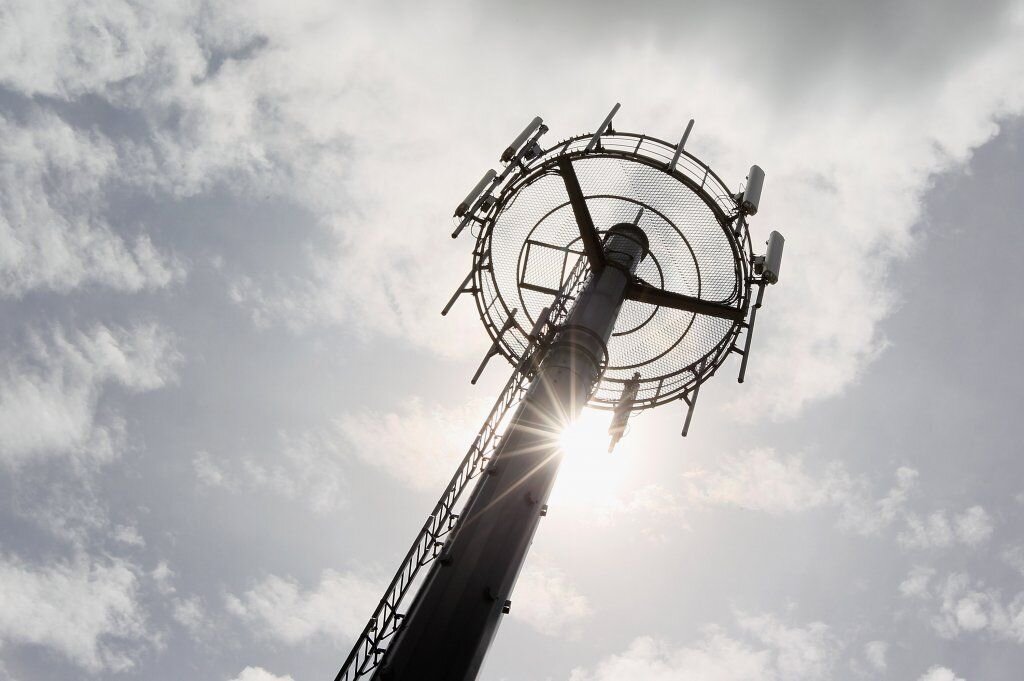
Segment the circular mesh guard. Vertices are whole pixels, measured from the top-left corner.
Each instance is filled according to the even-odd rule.
[[[650,254],[636,269],[636,275],[650,284],[666,290],[738,307],[746,300],[741,246],[708,203],[716,199],[704,196],[664,170],[627,156],[594,154],[572,160],[596,228],[603,233],[619,222],[633,222],[641,208],[640,226],[650,239]],[[498,202],[480,240],[489,246],[492,267],[479,278],[484,313],[499,329],[511,309],[517,309],[517,326],[504,338],[512,354],[520,355],[526,347],[526,334],[543,308],[549,304],[583,254],[579,233],[562,179],[549,159]],[[608,343],[608,366],[592,399],[593,406],[613,406],[619,398],[625,381],[639,371],[641,381],[634,408],[657,405],[698,384],[721,362],[738,328],[734,321],[627,300],[622,305],[612,337]]]

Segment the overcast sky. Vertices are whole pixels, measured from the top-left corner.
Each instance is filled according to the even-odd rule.
[[[488,344],[468,300],[443,319],[437,313],[469,269],[471,243],[449,239],[451,209],[531,117],[544,116],[551,142],[594,129],[614,102],[623,103],[615,127],[675,140],[691,116],[697,121],[687,146],[735,188],[752,162],[768,173],[753,241],[778,228],[788,238],[781,282],[767,293],[747,381],[739,386],[731,363],[703,390],[689,438],[681,440],[682,404],[640,415],[614,455],[570,456],[482,677],[485,681],[1014,680],[1024,668],[1024,465],[1021,459],[1024,308],[1017,294],[1024,194],[1024,6],[1019,2],[493,2],[437,3],[0,0],[0,540],[0,678],[252,681],[332,679],[509,371],[495,361],[475,388],[467,382]]]

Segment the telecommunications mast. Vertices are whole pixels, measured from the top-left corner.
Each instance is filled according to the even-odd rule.
[[[549,129],[537,116],[502,153],[503,172],[488,171],[456,210],[455,238],[470,225],[476,237],[472,269],[441,314],[446,314],[461,294],[472,293],[482,321],[493,342],[472,382],[495,354],[507,358],[515,370],[336,677],[336,681],[470,681],[476,677],[503,613],[510,611],[512,590],[549,497],[561,457],[559,434],[587,405],[614,411],[610,433],[614,447],[633,412],[680,400],[687,405],[682,434],[688,431],[700,387],[733,352],[741,356],[739,380],[743,381],[756,314],[767,284],[777,283],[784,239],[772,231],[765,255],[754,256],[746,217],[756,214],[765,173],[753,165],[743,190],[733,194],[709,167],[685,150],[693,120],[677,144],[612,129],[617,103],[596,131],[542,149],[538,139]]]

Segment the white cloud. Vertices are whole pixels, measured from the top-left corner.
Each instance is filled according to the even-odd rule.
[[[250,667],[245,668],[238,676],[234,677],[231,681],[294,681],[290,675],[280,676],[275,675],[260,667]]]
[[[149,574],[153,581],[159,593],[165,596],[173,595],[176,590],[173,584],[175,574],[166,561],[160,561],[154,569]]]
[[[957,543],[972,547],[985,543],[993,533],[993,523],[990,514],[978,504],[954,515],[942,510],[933,511],[924,518],[908,508],[911,493],[917,485],[918,471],[908,467],[899,467],[895,473],[895,484],[881,497],[874,496],[868,479],[850,474],[840,462],[834,461],[823,466],[820,471],[809,471],[802,456],[778,454],[774,449],[755,449],[717,459],[715,469],[691,471],[686,476],[686,499],[697,506],[731,506],[778,515],[797,513],[824,507],[839,509],[839,527],[864,535],[874,535],[902,518],[905,526],[897,535],[898,542],[908,549],[946,548]]]
[[[686,498],[697,505],[732,506],[778,515],[802,512],[821,507],[839,508],[839,527],[866,535],[875,534],[890,525],[903,511],[910,491],[916,483],[917,471],[904,467],[897,469],[895,485],[882,498],[875,498],[866,479],[853,476],[838,462],[830,462],[819,472],[808,471],[801,456],[779,454],[772,449],[756,449],[723,457],[717,461],[715,469],[693,471],[687,474]]]
[[[872,497],[868,483],[863,480],[856,481],[848,494],[840,499],[842,511],[839,525],[863,535],[874,534],[887,527],[905,510],[911,491],[917,486],[918,471],[908,467],[900,467],[895,472],[896,482],[883,497],[877,500]]]
[[[410,399],[393,412],[364,410],[347,413],[334,420],[330,427],[296,433],[278,432],[278,445],[270,455],[250,453],[235,459],[220,458],[206,451],[197,452],[192,462],[195,475],[203,486],[234,492],[266,491],[289,499],[301,499],[317,512],[330,512],[345,503],[346,468],[356,461],[383,471],[410,489],[434,492],[446,483],[469,446],[484,415],[483,403],[476,401],[451,409],[439,406],[427,407],[418,399]]]
[[[848,58],[833,58],[815,28],[776,7],[697,13],[665,3],[648,16],[654,35],[639,52],[629,42],[581,41],[577,35],[534,23],[524,32],[516,21],[493,21],[501,7],[405,6],[402,22],[377,3],[347,3],[343,9],[316,1],[283,6],[203,7],[24,3],[3,35],[0,82],[29,97],[39,94],[71,100],[90,92],[145,121],[149,138],[115,152],[134,163],[135,181],[183,196],[220,186],[244,195],[256,188],[305,207],[334,243],[310,252],[307,270],[290,277],[239,275],[232,294],[262,319],[297,325],[342,323],[358,332],[399,335],[446,354],[465,352],[460,333],[473,323],[471,312],[444,326],[437,316],[439,273],[454,287],[468,263],[467,252],[443,238],[450,206],[538,105],[559,137],[593,125],[615,96],[625,103],[618,125],[672,138],[690,112],[699,120],[690,144],[734,182],[752,160],[765,166],[770,176],[754,232],[758,243],[772,226],[789,236],[783,285],[771,292],[743,400],[773,405],[776,415],[795,414],[806,402],[839,393],[886,346],[877,327],[895,305],[885,277],[893,260],[909,254],[921,202],[934,174],[957,167],[998,130],[995,121],[1023,109],[1021,15],[999,5],[967,15],[951,4],[929,12],[928,27],[905,23],[919,12],[893,12],[866,25],[856,12],[832,27]],[[495,79],[486,60],[468,59],[485,40],[515,39],[523,57]],[[880,66],[877,36],[923,36],[908,53],[927,55]],[[726,29],[743,48],[718,60],[703,59]],[[656,29],[685,19],[690,27],[687,41],[674,40]],[[566,82],[598,84],[564,98]],[[804,44],[814,45],[822,59],[807,60]],[[721,82],[730,82],[729,98],[720,97]],[[776,55],[772,60],[750,58],[761,51]]]
[[[530,563],[519,577],[512,595],[510,618],[521,621],[541,633],[549,636],[575,638],[579,636],[581,623],[591,616],[593,612],[588,599],[579,592],[564,570],[542,563],[537,565]]]
[[[182,627],[194,638],[198,640],[211,630],[211,621],[207,614],[201,598],[195,595],[184,597],[175,596],[178,592],[174,583],[176,574],[166,561],[160,561],[155,568],[148,573],[157,592],[163,597],[164,603],[168,605],[171,618]]]
[[[201,601],[199,597],[193,596],[188,598],[176,598],[172,600],[172,618],[195,638],[199,638],[201,634],[207,630],[210,625]]]
[[[450,479],[455,467],[471,444],[476,432],[486,413],[483,403],[474,401],[464,406],[447,408],[436,405],[427,408],[418,398],[406,401],[396,412],[361,411],[344,415],[337,422],[340,433],[348,440],[352,454],[364,463],[381,469],[413,489],[436,490]]]
[[[948,576],[944,584],[935,591],[940,611],[931,621],[936,632],[947,638],[956,638],[962,633],[971,633],[989,629],[1000,635],[1024,641],[1024,594],[1020,594],[1009,606],[1003,604],[997,591],[986,588],[981,582],[974,582],[966,573],[953,573]]]
[[[802,458],[795,456],[781,456],[771,449],[755,449],[736,455],[725,456],[714,470],[693,472],[688,475],[690,499],[710,505],[727,505],[776,514],[799,512],[831,503],[837,495],[845,494],[850,483],[844,471],[836,463],[820,477],[813,476],[805,470]]]
[[[0,354],[0,464],[11,472],[11,511],[81,551],[107,540],[144,549],[146,541],[133,523],[113,523],[97,477],[99,467],[121,456],[129,433],[120,411],[124,396],[157,390],[175,381],[181,360],[174,338],[157,324],[143,323],[125,327],[99,324],[83,329],[69,329],[58,325],[28,330]]]
[[[929,593],[929,583],[931,579],[935,574],[935,570],[931,568],[922,566],[915,566],[901,583],[899,587],[900,594],[904,597],[913,598],[926,598]]]
[[[640,533],[652,542],[665,543],[670,541],[672,529],[689,529],[688,519],[689,515],[686,500],[674,491],[656,483],[652,483],[632,490],[622,495],[608,495],[605,501],[592,504],[590,508],[582,507],[583,512],[576,515],[581,521],[593,519],[601,523],[611,523],[621,518],[631,518],[640,525]]]
[[[14,477],[13,509],[16,514],[30,521],[55,537],[81,549],[85,548],[97,537],[107,538],[111,522],[107,505],[99,495],[95,488],[93,476],[77,467],[65,470],[61,467],[56,475],[52,469],[24,467],[19,469]],[[105,447],[101,451],[112,451]]]
[[[316,513],[328,513],[344,505],[346,498],[344,494],[345,478],[341,451],[336,434],[322,430],[313,430],[300,433],[279,432],[277,446],[260,455],[248,454],[237,460],[227,459],[219,460],[208,452],[198,451],[192,462],[196,477],[202,485],[234,493],[262,491],[293,500],[300,500]]]
[[[1008,600],[1004,599],[999,590],[988,586],[983,581],[972,579],[967,573],[957,572],[947,575],[945,579],[932,581],[935,571],[929,568],[916,567],[901,585],[900,590],[903,595],[924,600],[934,611],[929,617],[930,623],[935,632],[944,638],[953,639],[972,634],[986,632],[996,637],[1024,644],[1024,591],[1019,592]]]
[[[1005,563],[1023,576],[1024,576],[1024,546],[1018,545],[1007,546],[1002,552],[1001,556]]]
[[[227,489],[233,489],[234,484],[233,480],[213,458],[207,451],[198,451],[193,459],[193,469],[197,478],[201,484],[211,487],[219,487]]]
[[[138,580],[131,566],[114,558],[97,562],[81,556],[72,562],[60,562],[37,568],[9,558],[0,559],[0,600],[4,605],[0,610],[0,643],[41,645],[53,649],[90,672],[125,670],[134,665],[134,652],[148,638],[143,611],[138,601]]]
[[[616,460],[595,462],[585,459],[574,462],[571,455],[563,461],[555,487],[549,501],[553,512],[560,515],[564,513],[572,514],[572,523],[582,527],[592,527],[595,532],[605,532],[610,527],[620,523],[630,523],[637,533],[653,543],[662,544],[668,543],[682,530],[689,530],[692,507],[684,496],[677,491],[657,483],[642,484],[632,487],[622,471],[630,465],[629,460],[617,451],[613,455]]]
[[[993,532],[993,522],[990,515],[981,506],[975,505],[958,515],[955,520],[956,536],[963,543],[973,546],[986,542],[991,536]]]
[[[176,379],[176,368],[181,358],[166,331],[154,324],[142,324],[127,328],[111,327],[98,324],[86,331],[67,331],[57,326],[50,334],[31,333],[26,352],[5,357],[0,375],[0,443],[0,458],[9,465],[18,465],[30,460],[58,455],[70,455],[79,461],[105,462],[118,455],[117,444],[123,427],[117,417],[102,419],[98,414],[98,400],[109,385],[138,393],[157,389]]]
[[[741,616],[738,621],[741,628],[762,643],[774,649],[776,662],[780,677],[784,679],[822,679],[827,678],[841,647],[839,641],[831,632],[830,628],[822,622],[814,622],[802,627],[786,625],[774,616],[762,614],[757,616]]]
[[[919,678],[919,681],[966,681],[962,678],[957,676],[953,671],[948,668],[939,666],[933,666]]]
[[[898,536],[899,543],[908,548],[921,549],[949,547],[957,541],[970,547],[986,542],[993,532],[992,517],[980,506],[975,505],[956,515],[951,523],[946,512],[940,510],[932,512],[924,519],[913,513],[908,513],[906,519],[906,527]]]
[[[128,525],[118,525],[114,528],[113,537],[116,541],[132,546],[139,547],[145,547],[146,542],[139,532],[136,526],[130,524]]]
[[[644,679],[648,681],[681,681],[692,678],[699,678],[708,681],[740,681],[750,679],[764,679],[768,681],[777,678],[777,672],[773,669],[770,651],[753,647],[729,637],[716,628],[706,632],[702,640],[688,647],[676,648],[664,642],[647,637],[636,638],[623,653],[610,656],[599,662],[592,671],[576,668],[570,673],[570,681],[611,681],[621,679]]]
[[[700,678],[705,681],[746,681],[753,678],[762,681],[810,681],[828,679],[842,646],[826,625],[816,622],[804,627],[788,626],[769,615],[739,618],[740,637],[731,636],[719,627],[707,627],[700,641],[684,646],[676,646],[647,637],[635,639],[625,652],[607,657],[590,670],[579,668],[572,670],[569,681],[609,681],[621,679],[643,679],[647,681],[681,681]]]
[[[340,643],[349,643],[362,629],[377,603],[384,588],[381,581],[325,569],[318,584],[314,589],[304,590],[296,580],[269,575],[240,596],[228,595],[226,601],[228,610],[250,624],[259,635],[294,645],[322,635]]]
[[[64,292],[84,285],[98,284],[127,292],[164,287],[184,276],[184,267],[176,260],[159,253],[145,232],[129,238],[119,235],[105,219],[105,194],[117,176],[125,170],[112,143],[95,132],[77,130],[52,113],[34,109],[27,122],[22,124],[0,115],[0,137],[4,138],[5,154],[0,166],[0,296],[18,297],[31,290],[42,289]]]
[[[0,83],[29,95],[42,94],[70,99],[88,92],[102,91],[109,86],[139,73],[150,57],[145,47],[167,46],[168,38],[176,38],[175,32],[160,29],[181,29],[180,23],[172,21],[172,9],[164,8],[159,15],[146,7],[117,2],[85,5],[68,0],[52,0],[45,2],[19,2],[5,11],[9,20],[2,22],[3,65],[0,69]]]
[[[900,533],[898,537],[899,542],[906,547],[915,548],[946,547],[952,544],[954,539],[953,531],[944,512],[936,511],[928,515],[927,519],[923,520],[915,514],[908,514],[906,521],[907,526],[905,530]]]
[[[864,656],[873,670],[877,672],[884,672],[887,668],[887,661],[888,643],[880,640],[876,640],[866,643],[864,649]]]

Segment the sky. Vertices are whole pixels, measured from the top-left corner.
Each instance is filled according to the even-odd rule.
[[[684,405],[668,405],[636,417],[617,451],[571,451],[481,678],[485,681],[863,680],[992,681],[1017,678],[1024,663],[1024,479],[1020,438],[1022,308],[1016,295],[1024,165],[1024,6],[1019,2],[483,2],[445,3],[0,0],[0,421],[0,679],[308,681],[333,677],[510,370],[494,361],[476,387],[468,381],[489,343],[467,300],[443,318],[437,313],[470,268],[470,239],[450,240],[452,209],[528,120],[544,116],[550,143],[594,129],[616,101],[616,128],[674,140],[694,117],[688,148],[736,187],[754,162],[768,174],[752,233],[757,244],[776,228],[788,239],[780,283],[768,291],[744,385],[731,362],[703,389],[688,438],[679,438]]]

